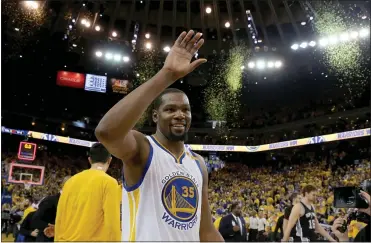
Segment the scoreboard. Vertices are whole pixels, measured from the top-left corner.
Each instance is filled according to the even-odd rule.
[[[37,144],[23,141],[21,142],[20,142],[18,154],[18,159],[23,160],[29,161],[33,161],[35,159],[36,155]]]

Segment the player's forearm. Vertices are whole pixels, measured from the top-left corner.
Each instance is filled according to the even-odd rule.
[[[334,238],[329,235],[329,234],[324,228],[320,227],[318,229],[318,233],[320,234],[324,237],[331,242],[337,242]]]
[[[134,126],[149,106],[158,95],[175,81],[170,73],[164,70],[160,70],[155,76],[134,90],[110,109],[104,116],[99,123],[95,131],[97,137],[115,140],[124,137]]]
[[[292,229],[294,226],[295,225],[289,222],[288,223],[286,229],[284,229],[284,232],[283,241],[288,241],[289,239],[290,234]]]

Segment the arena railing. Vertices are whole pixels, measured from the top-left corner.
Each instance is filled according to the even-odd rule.
[[[342,133],[336,133],[304,138],[280,142],[260,145],[254,146],[220,145],[186,144],[186,146],[192,150],[197,151],[214,151],[237,152],[259,152],[285,148],[303,146],[313,144],[317,144],[335,141],[357,138],[362,137],[370,136],[370,127],[365,129],[361,129],[341,132]],[[86,147],[90,147],[96,142],[73,138],[50,134],[33,131],[15,129],[7,128],[2,125],[2,133],[6,133],[10,134],[23,136],[31,138],[44,140],[48,141],[68,144]]]

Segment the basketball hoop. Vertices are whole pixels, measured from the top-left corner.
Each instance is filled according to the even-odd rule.
[[[31,186],[30,182],[28,181],[24,181],[24,187],[26,190],[30,190]]]

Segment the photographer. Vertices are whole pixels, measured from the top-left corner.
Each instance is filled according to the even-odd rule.
[[[347,228],[343,233],[338,229],[341,229],[347,223],[347,219],[341,217],[337,219],[336,219],[333,224],[331,229],[340,242],[349,242],[348,232]],[[371,225],[369,222],[356,236],[354,239],[354,242],[370,242],[371,240]],[[360,196],[368,202],[369,206],[367,209],[358,209],[358,212],[364,213],[368,215],[369,218],[371,215],[371,199],[370,194],[364,191],[361,191]]]

